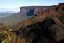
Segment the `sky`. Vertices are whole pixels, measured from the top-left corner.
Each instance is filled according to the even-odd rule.
[[[4,12],[8,11],[19,12],[20,8],[20,7],[25,6],[46,6],[57,5],[57,4],[62,2],[63,4],[64,0],[0,0],[0,12]]]

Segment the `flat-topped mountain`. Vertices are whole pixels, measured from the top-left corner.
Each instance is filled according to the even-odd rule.
[[[5,15],[3,12],[1,16],[6,15],[7,15],[7,17],[1,18],[0,17],[0,22],[2,22],[6,24],[14,24],[24,20],[30,18],[34,15],[40,14],[44,14],[45,12],[49,10],[53,10],[57,11],[58,9],[58,12],[62,13],[60,11],[64,12],[63,11],[63,8],[64,4],[62,3],[58,4],[60,5],[48,6],[28,6],[20,7],[20,12],[19,13],[15,13],[9,14],[12,16],[8,16],[9,13],[5,13]]]

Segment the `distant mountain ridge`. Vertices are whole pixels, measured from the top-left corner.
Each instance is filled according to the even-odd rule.
[[[0,12],[0,18],[3,17],[9,16],[13,14],[12,12]]]
[[[12,25],[24,20],[25,20],[32,17],[29,17],[23,14],[20,14],[20,13],[11,13],[10,14],[8,13],[6,14],[7,16],[6,17],[0,17],[0,23],[5,23],[5,25],[12,24]],[[6,15],[3,13],[3,14]],[[1,13],[2,14],[2,13]],[[3,16],[3,15],[2,16]]]

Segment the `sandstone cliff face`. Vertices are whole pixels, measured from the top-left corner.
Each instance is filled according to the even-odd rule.
[[[30,33],[31,34],[31,31],[29,31],[31,27],[32,29],[35,29],[32,32],[34,32],[34,31],[38,31],[38,30],[41,31],[36,33],[36,32],[32,34],[37,34],[37,37],[39,37],[40,36],[41,37],[41,35],[40,34],[42,33],[43,34],[44,34],[43,37],[46,37],[51,39],[48,39],[48,42],[45,42],[45,43],[48,43],[49,42],[49,43],[53,43],[53,42],[56,43],[56,42],[61,40],[64,39],[64,31],[63,30],[64,29],[64,24],[59,19],[58,17],[61,17],[64,16],[64,13],[63,14],[60,12],[59,11],[64,11],[63,9],[64,8],[64,5],[61,6],[59,5],[51,8],[46,8],[45,10],[43,9],[43,10],[40,9],[36,11],[36,13],[37,15],[34,16],[34,17],[31,18],[31,19],[26,20],[26,22],[23,21],[23,22],[20,22],[19,25],[17,24],[20,27],[21,26],[22,27],[22,26],[27,26],[30,27],[30,28],[26,28],[29,29],[29,30],[28,30],[29,32],[27,34],[25,34],[25,37],[28,39],[29,36],[28,37],[26,37],[27,34]],[[52,21],[45,21],[45,20],[47,20],[48,17],[50,19],[51,18],[54,22],[53,24]],[[38,41],[35,41],[36,39],[34,39],[34,40],[33,39],[30,39],[30,40],[33,40],[32,43],[37,43]],[[42,38],[42,39],[46,39],[45,41],[47,40],[46,38]],[[35,26],[34,28],[32,28],[32,26]],[[52,42],[49,42],[49,40],[51,40]],[[42,29],[42,31],[40,30],[39,29]],[[36,37],[35,35],[33,36]],[[43,22],[44,20],[45,22]],[[47,23],[49,23],[48,25]],[[34,25],[32,25],[33,23]],[[39,33],[38,35],[37,33]],[[41,43],[43,43],[42,41]],[[38,24],[38,23],[40,23]],[[43,26],[41,27],[41,26]],[[39,39],[41,41],[41,40]],[[54,41],[54,40],[56,40]],[[38,9],[38,8],[37,8]],[[36,24],[35,24],[36,23]],[[43,23],[43,24],[42,24]],[[39,25],[40,24],[40,25]],[[29,25],[29,26],[28,25]],[[32,26],[31,26],[32,25]],[[38,29],[38,30],[37,30]],[[43,32],[42,31],[43,31]],[[41,33],[40,33],[41,32]],[[31,37],[31,36],[30,36]],[[38,38],[37,38],[38,39]],[[43,40],[42,40],[43,41]],[[52,40],[53,40],[53,41]],[[30,41],[29,41],[30,42]],[[40,43],[40,42],[39,42]]]
[[[26,12],[30,12],[29,11],[34,9],[34,14],[43,14],[45,11],[50,12],[46,10],[50,10],[51,12],[51,8],[53,11],[55,8],[55,11],[59,10],[63,10],[64,4],[63,3],[59,3],[59,5],[51,6],[28,6],[20,7],[20,13],[26,15],[28,13]]]
[[[23,11],[26,14],[30,8],[34,8],[35,10],[34,12],[35,12],[35,15],[32,18],[29,18],[29,19],[22,22],[22,21],[18,23],[19,25],[28,25],[32,23],[40,22],[45,20],[45,18],[48,18],[48,17],[56,17],[59,16],[59,17],[61,16],[64,15],[64,13],[62,14],[61,12],[58,11],[64,11],[63,8],[64,8],[64,5],[63,4],[62,5],[59,4],[58,6],[52,6],[52,7],[49,6],[49,7],[45,7],[44,8],[42,6],[37,6],[35,7],[35,6],[32,6],[31,7],[29,6],[29,7],[22,7],[20,8],[20,12],[22,12]],[[26,11],[24,11],[25,9]],[[37,10],[37,9],[39,9]],[[42,9],[44,9],[42,10]],[[24,10],[23,10],[24,9]],[[27,11],[27,12],[26,11]],[[25,12],[26,12],[26,13]]]
[[[20,13],[24,14],[28,14],[26,13],[29,12],[30,9],[34,9],[34,14],[38,14],[38,12],[42,12],[47,8],[49,7],[47,6],[26,6],[28,7],[24,6],[26,7],[20,7]]]

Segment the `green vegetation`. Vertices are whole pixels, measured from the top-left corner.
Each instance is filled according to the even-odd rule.
[[[4,33],[4,36],[0,31],[1,43],[6,43],[7,42],[11,43],[13,39],[12,40],[13,36],[12,32],[6,31],[8,32]],[[6,40],[7,40],[7,41],[6,42]]]

